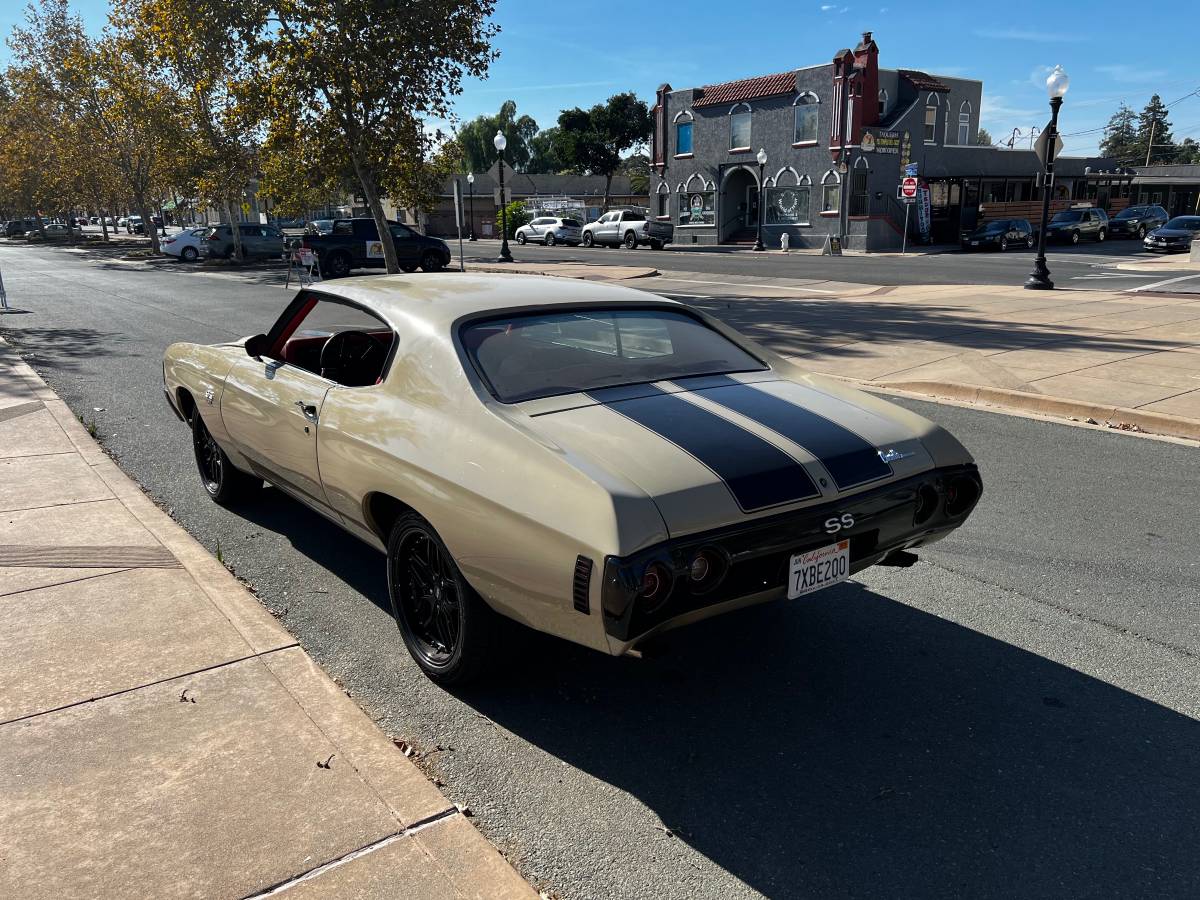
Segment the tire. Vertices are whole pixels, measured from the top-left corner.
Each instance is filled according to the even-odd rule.
[[[351,261],[349,256],[343,252],[339,252],[331,255],[328,259],[321,267],[321,273],[323,277],[336,279],[348,276],[351,270]]]
[[[392,528],[387,545],[387,580],[394,617],[410,655],[425,674],[439,684],[464,684],[480,676],[493,661],[503,621],[466,582],[445,545],[430,524],[417,514],[410,512],[401,516]]]
[[[1080,236],[1078,231],[1071,232],[1070,243],[1073,245],[1077,245],[1080,241]]]
[[[551,232],[547,232],[544,240],[545,246],[551,247],[555,246],[556,242],[555,235]]]
[[[1035,237],[1031,235],[1026,241],[1026,247],[1030,250],[1034,249],[1036,245],[1036,241]]]
[[[625,234],[623,243],[626,249],[632,250],[637,248],[638,244],[638,240],[635,232],[630,231]]]
[[[403,272],[410,274],[418,270],[418,265],[414,263],[404,263],[399,266]]]
[[[1139,226],[1136,233],[1136,238],[1143,241],[1146,235],[1146,230],[1145,226]]]
[[[516,235],[516,240],[519,245],[525,245],[527,240],[526,236],[524,232],[518,232]]]
[[[202,486],[213,501],[219,505],[229,507],[245,501],[252,492],[261,488],[262,481],[235,468],[207,429],[198,410],[193,412],[191,420],[194,454]]]
[[[181,251],[181,259],[186,262],[193,262],[197,260],[199,254],[197,248],[188,246],[190,247],[184,247]]]
[[[228,260],[232,260],[234,257],[235,249],[231,244],[223,253],[223,259]]]
[[[440,255],[432,250],[428,250],[422,256],[420,262],[420,268],[425,272],[436,272],[442,270],[445,264]]]
[[[1100,243],[1105,241],[1107,236],[1107,229],[1102,228],[1098,231],[1097,238],[1097,242]]]
[[[664,248],[664,244],[659,241],[650,241],[650,248],[655,251],[660,251]]]
[[[592,248],[594,245],[594,238],[592,232],[585,232],[582,237],[582,245],[587,248]]]
[[[999,244],[999,249],[1001,253],[1006,252],[1008,248],[1008,241],[1006,237],[1002,237]]]

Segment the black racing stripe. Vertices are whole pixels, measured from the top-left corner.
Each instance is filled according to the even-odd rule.
[[[606,390],[588,393],[593,398],[678,446],[710,469],[725,483],[745,513],[819,496],[820,492],[802,465],[775,446],[727,420],[677,396],[658,389],[654,395],[614,396]]]
[[[798,404],[726,377],[724,385],[715,385],[710,381],[708,387],[699,391],[700,395],[761,424],[805,448],[820,460],[833,478],[839,489],[844,490],[892,475],[891,466],[880,458],[877,448],[847,428]]]

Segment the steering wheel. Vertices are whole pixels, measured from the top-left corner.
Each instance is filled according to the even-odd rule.
[[[375,383],[382,370],[385,353],[383,346],[371,335],[363,331],[347,330],[332,334],[323,345],[320,356],[320,375],[346,386],[367,386]]]

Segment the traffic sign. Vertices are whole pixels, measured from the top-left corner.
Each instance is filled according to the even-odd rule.
[[[1042,131],[1035,142],[1034,151],[1043,165],[1047,165],[1047,150],[1050,131],[1048,129]],[[1064,149],[1064,144],[1061,136],[1055,131],[1055,140],[1052,158],[1057,159]]]
[[[918,163],[907,163],[904,167],[905,176],[915,178],[918,174]]]
[[[913,198],[917,195],[918,183],[917,178],[913,177],[905,177],[901,183],[901,196],[904,198]]]

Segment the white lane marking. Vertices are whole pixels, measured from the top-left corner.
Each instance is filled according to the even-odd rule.
[[[1186,275],[1157,282],[1129,289],[1129,292],[1137,292],[1146,291],[1172,284],[1193,279],[1200,278],[1200,272]]]
[[[1092,279],[1125,278],[1144,278],[1153,277],[1152,275],[1136,273],[1104,273],[1102,274],[1094,274],[1079,276],[1072,276],[1071,280]]]

